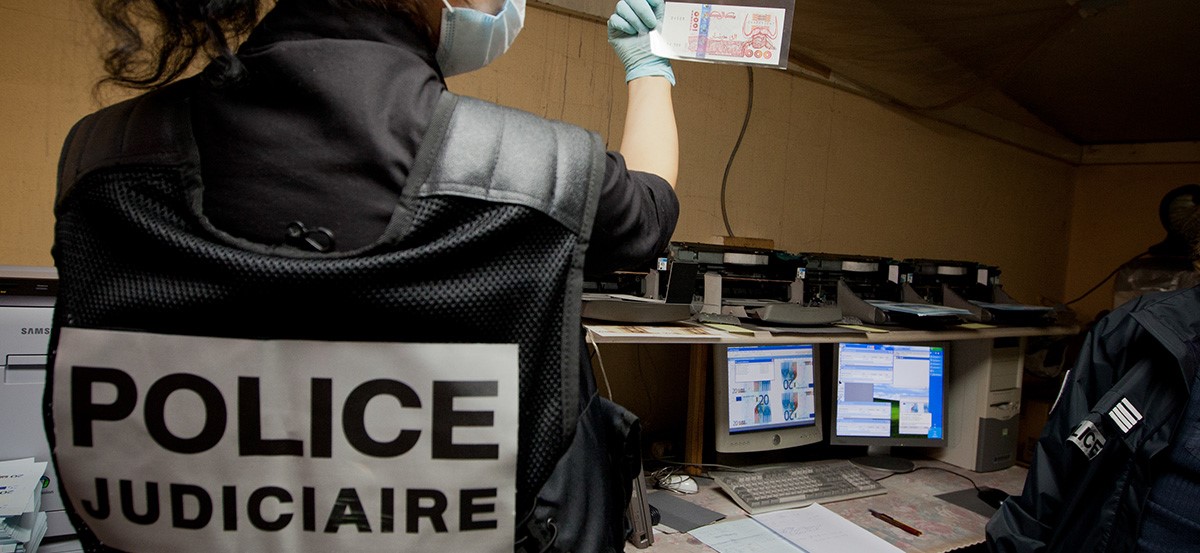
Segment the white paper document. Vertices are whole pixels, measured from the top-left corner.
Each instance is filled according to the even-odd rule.
[[[694,60],[775,66],[786,65],[786,53],[783,28],[787,11],[781,8],[691,3],[667,1],[663,24],[650,32],[651,49],[657,55],[671,59]]]
[[[856,524],[818,504],[814,504],[803,508],[784,510],[754,515],[754,519],[808,553],[873,553],[877,552],[898,553],[902,550]]]
[[[746,518],[702,527],[691,530],[689,534],[721,553],[794,553],[799,550],[794,545],[780,537],[754,519]]]
[[[41,490],[40,482],[47,466],[47,462],[34,462],[33,457],[19,460],[4,461],[0,462],[0,516],[20,515],[31,510],[36,510]]]
[[[692,530],[691,535],[721,553],[898,553],[902,550],[850,521],[818,504],[813,504],[808,507],[770,512],[743,519],[706,526]]]

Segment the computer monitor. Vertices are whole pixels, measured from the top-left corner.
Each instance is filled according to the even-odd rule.
[[[813,345],[773,345],[714,345],[714,449],[720,453],[740,453],[765,452],[822,442],[821,389],[817,350]]]
[[[832,421],[830,443],[834,445],[868,446],[868,456],[851,459],[858,464],[892,471],[904,471],[913,469],[911,461],[889,455],[893,447],[946,447],[947,398],[947,344],[937,343],[929,344],[839,343],[837,347],[833,365],[834,392],[831,414]]]

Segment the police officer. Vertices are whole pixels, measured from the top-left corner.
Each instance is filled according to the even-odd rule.
[[[263,17],[259,0],[98,0],[97,7],[115,42],[105,59],[109,81],[148,92],[78,122],[67,140],[60,169],[54,254],[61,278],[52,356],[66,327],[235,338],[517,343],[520,347],[520,452],[517,464],[517,550],[621,550],[621,517],[637,462],[636,421],[627,411],[596,396],[590,372],[579,350],[578,294],[583,271],[605,271],[647,262],[664,249],[677,221],[678,140],[671,100],[671,64],[649,52],[647,33],[662,17],[662,0],[621,0],[608,24],[608,39],[625,68],[629,99],[620,152],[607,151],[594,132],[448,93],[444,77],[483,68],[509,48],[525,21],[525,0],[281,0]],[[67,498],[74,492],[68,478],[93,456],[56,450]],[[74,521],[93,544],[109,541],[103,528],[95,532],[75,512]],[[195,57],[212,58],[198,75],[184,79]],[[55,404],[47,429],[71,416]],[[50,394],[67,379],[57,367],[51,375]]]

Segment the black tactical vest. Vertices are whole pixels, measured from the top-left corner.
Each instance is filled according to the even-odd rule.
[[[589,407],[579,355],[579,301],[584,255],[605,166],[603,142],[595,133],[507,108],[444,93],[387,230],[376,243],[357,251],[322,254],[250,243],[214,228],[202,212],[201,162],[190,129],[189,80],[94,113],[77,124],[68,137],[61,160],[53,255],[61,278],[51,353],[62,328],[126,329],[168,334],[265,339],[413,342],[511,343],[519,345],[520,403],[517,475],[518,541],[533,527],[535,550],[556,538],[544,522],[557,514],[545,505],[564,504],[573,485],[551,477],[567,449],[579,447],[578,425]],[[622,409],[601,401],[599,407],[613,419],[583,441],[587,455],[607,455],[605,440],[623,440],[636,421]],[[584,472],[618,501],[628,498],[628,481],[606,483],[610,476]],[[601,539],[577,528],[573,549],[588,549],[583,543],[613,543],[611,527]],[[53,447],[56,439],[49,403],[55,381],[47,386],[47,429]],[[549,480],[555,489],[538,495]]]

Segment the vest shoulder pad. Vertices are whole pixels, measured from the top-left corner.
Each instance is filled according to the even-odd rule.
[[[71,186],[90,172],[120,164],[175,165],[197,161],[196,148],[191,129],[188,96],[188,83],[183,81],[107,107],[85,117],[75,124],[66,138],[59,163],[57,203],[61,203]]]
[[[425,138],[429,151],[418,157],[413,173],[421,195],[453,195],[524,206],[540,210],[576,233],[581,233],[589,227],[605,168],[604,144],[596,133],[564,122],[550,120],[522,111],[471,98],[446,94],[442,97],[456,103],[445,121],[433,120]]]

